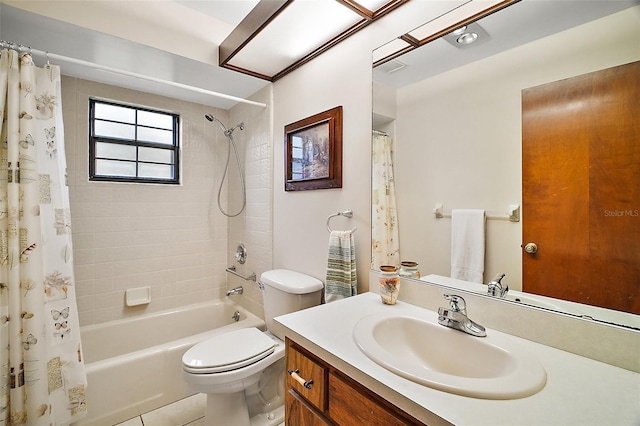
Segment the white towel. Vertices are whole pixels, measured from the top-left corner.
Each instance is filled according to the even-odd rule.
[[[355,246],[354,242],[353,231],[332,231],[330,235],[329,244],[329,248],[325,288],[325,301],[326,303],[352,296],[357,294],[357,282],[356,265]]]
[[[451,277],[467,281],[474,282],[483,283],[485,244],[485,210],[459,209],[453,209],[452,214],[451,253]]]

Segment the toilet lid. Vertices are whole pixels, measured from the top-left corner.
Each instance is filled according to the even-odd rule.
[[[185,353],[182,360],[185,370],[192,373],[214,373],[234,370],[256,362],[274,352],[276,344],[271,338],[256,328],[247,328],[233,331],[216,336],[195,345]]]

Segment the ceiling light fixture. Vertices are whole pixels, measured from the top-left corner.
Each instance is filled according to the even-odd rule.
[[[459,37],[456,40],[457,43],[464,45],[468,45],[475,42],[478,38],[478,34],[473,32],[468,32],[470,33],[464,33]]]
[[[318,56],[348,37],[410,0],[345,0],[327,1],[261,0],[254,8],[219,46],[219,66],[270,81],[275,81]]]
[[[489,35],[476,22],[482,18],[517,3],[522,0],[492,0],[487,2],[491,4],[487,9],[482,9],[482,2],[472,2],[478,4],[478,9],[474,14],[463,20],[451,26],[438,28],[437,20],[431,21],[399,37],[404,42],[404,45],[395,44],[396,50],[391,52],[391,46],[387,46],[383,49],[375,49],[373,57],[373,68],[377,67],[402,55],[427,44],[439,39],[443,39],[458,48],[463,49],[468,47],[471,48],[470,44],[479,43],[489,39]],[[468,36],[459,42],[458,41],[463,33],[475,33],[477,36]],[[469,37],[477,39],[471,43],[463,44],[464,41],[468,41]]]
[[[442,36],[442,39],[453,46],[460,49],[471,48],[475,48],[476,45],[487,41],[490,39],[490,35],[480,26],[478,22],[471,22],[460,28],[463,31],[454,31],[448,34]]]
[[[453,31],[452,32],[451,34],[457,36],[463,34],[467,28],[467,26],[465,25]]]

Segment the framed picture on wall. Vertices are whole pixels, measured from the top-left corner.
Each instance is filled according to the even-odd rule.
[[[338,188],[342,188],[342,105],[285,126],[285,191],[293,191]]]

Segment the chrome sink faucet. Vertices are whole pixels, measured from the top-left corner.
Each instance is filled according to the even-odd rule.
[[[458,330],[477,337],[486,337],[486,328],[467,318],[466,303],[462,296],[445,294],[444,298],[450,302],[450,308],[439,307],[438,312],[438,323],[441,325]]]
[[[496,297],[504,298],[509,290],[508,286],[503,287],[501,281],[505,276],[505,274],[498,274],[487,284],[488,288],[486,293],[491,296]]]

